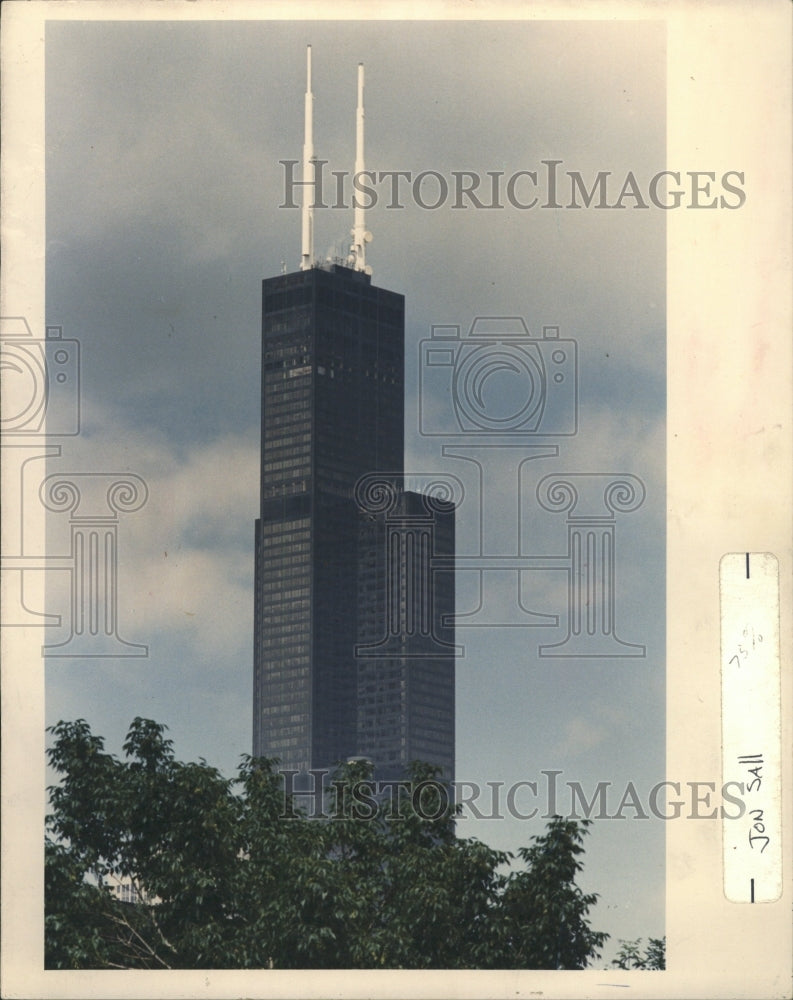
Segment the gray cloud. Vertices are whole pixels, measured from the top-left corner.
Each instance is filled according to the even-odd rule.
[[[124,524],[126,609],[152,649],[152,660],[124,668],[80,662],[64,671],[48,666],[48,719],[84,715],[113,741],[136,713],[169,723],[180,754],[205,757],[228,769],[249,748],[252,525],[256,502],[260,280],[298,262],[299,213],[282,208],[283,159],[301,157],[305,43],[314,45],[316,150],[335,169],[353,169],[355,64],[367,61],[367,164],[377,170],[533,170],[552,157],[591,182],[599,170],[647,178],[665,166],[664,29],[650,22],[443,22],[48,23],[47,36],[47,318],[82,343],[86,429],[59,461],[128,468],[145,476],[152,492],[149,508]],[[475,315],[522,315],[534,332],[551,323],[579,341],[582,426],[553,469],[633,471],[648,483],[648,500],[639,517],[626,516],[620,598],[626,633],[648,635],[649,659],[627,664],[563,663],[551,669],[528,654],[538,630],[466,630],[467,657],[458,665],[459,774],[472,780],[526,778],[526,767],[570,766],[579,780],[610,778],[629,759],[635,781],[656,776],[663,763],[665,259],[665,215],[662,211],[389,209],[381,202],[369,215],[374,281],[406,294],[409,468],[437,468],[438,446],[417,434],[417,347],[435,322],[468,326]],[[593,885],[625,920],[626,862],[643,891],[624,936],[662,932],[663,841],[629,823],[627,832],[599,831],[592,837]],[[330,209],[317,212],[317,251],[346,236],[352,214]],[[527,825],[506,824],[477,833],[502,847],[526,841]],[[566,582],[548,573],[533,585],[540,605],[564,598]],[[493,476],[498,495],[512,488],[505,458]],[[543,531],[549,547],[564,535],[563,518]],[[460,511],[461,531],[477,517]]]

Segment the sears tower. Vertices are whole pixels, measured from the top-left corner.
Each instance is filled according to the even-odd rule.
[[[388,553],[384,517],[361,509],[355,490],[363,477],[380,474],[394,484],[396,515],[404,514],[401,535],[412,553],[410,513],[424,510],[421,496],[403,491],[404,411],[404,296],[373,285],[365,254],[369,239],[362,208],[356,207],[349,254],[343,259],[317,264],[313,250],[313,170],[311,51],[309,46],[303,160],[301,269],[263,280],[261,400],[261,500],[255,535],[253,755],[279,758],[282,769],[332,768],[337,762],[360,754],[373,760],[378,776],[398,777],[413,758],[438,764],[447,778],[454,778],[454,662],[447,620],[455,608],[452,572],[429,573],[424,588],[407,585],[414,570],[397,550]],[[433,504],[433,552],[448,558],[454,551],[454,508]],[[356,172],[363,170],[363,65],[358,68]],[[413,624],[426,616],[429,601],[433,641]],[[390,611],[394,606],[400,623],[396,635]],[[378,646],[378,635],[395,640]]]

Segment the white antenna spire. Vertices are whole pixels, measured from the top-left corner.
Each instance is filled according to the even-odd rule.
[[[365,264],[365,245],[372,240],[372,234],[366,230],[365,221],[365,209],[360,203],[359,196],[354,194],[354,226],[351,232],[353,239],[350,253],[353,269],[357,271],[363,271],[371,275],[372,269]],[[358,63],[358,99],[356,117],[356,144],[355,175],[359,176],[364,170],[364,67],[363,63]]]
[[[313,239],[313,201],[315,197],[315,169],[313,142],[313,99],[311,73],[311,45],[307,45],[307,82],[304,113],[305,123],[303,153],[303,166],[302,209],[301,270],[309,270],[313,265],[314,252]]]

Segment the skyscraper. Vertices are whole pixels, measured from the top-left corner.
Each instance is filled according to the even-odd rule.
[[[382,473],[396,482],[397,510],[418,519],[415,530],[425,539],[430,518],[435,551],[454,554],[454,511],[402,490],[404,438],[404,296],[375,286],[363,261],[363,217],[356,214],[352,251],[345,264],[316,265],[312,254],[313,219],[304,202],[302,270],[263,281],[262,342],[261,504],[255,539],[253,754],[278,757],[283,768],[302,770],[331,767],[339,760],[364,753],[384,773],[397,774],[411,758],[430,759],[452,777],[454,754],[454,661],[442,619],[453,612],[453,576],[449,571],[433,574],[424,558],[425,583],[418,588],[409,583],[419,564],[386,551],[386,515],[363,511],[355,498],[356,485],[365,474]],[[304,177],[311,171],[311,89],[309,56]],[[362,163],[362,66],[359,70],[357,165]],[[445,638],[447,646],[429,648],[423,623]],[[397,646],[377,647],[377,637],[394,630],[397,615]],[[408,537],[414,529],[406,522],[401,535]]]

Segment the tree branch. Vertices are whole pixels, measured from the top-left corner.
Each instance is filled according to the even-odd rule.
[[[104,916],[108,917],[112,922],[127,929],[141,944],[148,955],[166,969],[172,968],[142,936],[130,923],[125,917],[119,914],[111,912],[105,912]],[[169,944],[161,933],[155,921],[153,921],[163,942],[168,946],[171,951],[175,954],[175,949]],[[125,943],[135,952],[131,939]],[[138,949],[137,954],[140,953]]]

